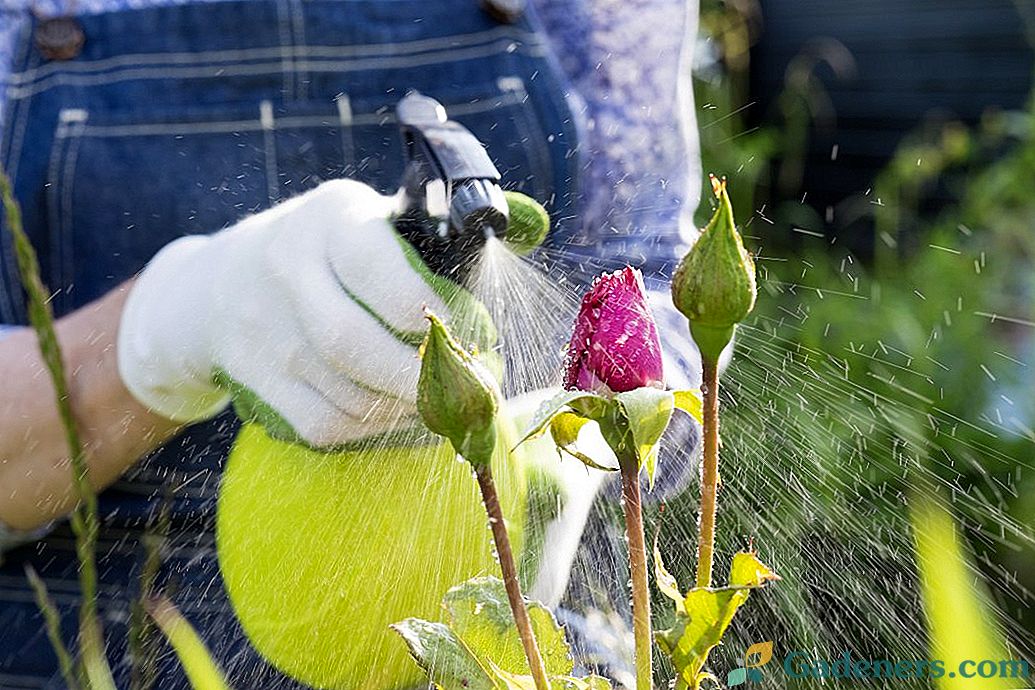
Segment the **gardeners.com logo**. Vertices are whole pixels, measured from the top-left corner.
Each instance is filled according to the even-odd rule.
[[[761,668],[771,661],[773,653],[773,641],[755,643],[746,649],[743,659],[743,665],[733,669],[727,675],[727,686],[732,687],[749,682],[760,682],[763,677]]]
[[[1032,669],[1027,661],[1018,659],[998,660],[964,660],[955,665],[948,664],[942,660],[915,660],[855,659],[850,651],[845,651],[837,659],[820,659],[801,650],[790,651],[783,659],[780,670],[788,677],[795,679],[812,678],[861,679],[899,679],[955,677],[971,679],[1007,678],[1030,679]],[[752,682],[760,682],[763,678],[763,669],[773,658],[773,641],[754,643],[744,651],[742,664],[727,673],[727,686],[733,687]]]

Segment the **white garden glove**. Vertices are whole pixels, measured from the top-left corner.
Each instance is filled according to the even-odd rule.
[[[118,340],[118,368],[128,390],[145,406],[173,420],[190,423],[212,417],[227,405],[233,391],[236,403],[272,428],[274,435],[297,437],[315,447],[337,446],[408,426],[416,419],[415,398],[420,363],[416,351],[426,329],[422,305],[447,318],[453,309],[471,312],[465,322],[477,322],[480,332],[466,334],[484,347],[496,338],[489,324],[477,314],[480,305],[449,282],[430,273],[389,222],[399,203],[354,180],[334,180],[211,236],[190,236],[170,243],[155,256],[134,284],[123,313]]]

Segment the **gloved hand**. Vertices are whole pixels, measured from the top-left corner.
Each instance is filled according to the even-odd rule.
[[[211,418],[227,405],[233,392],[237,404],[266,419],[273,434],[290,438],[293,434],[314,447],[337,446],[409,425],[416,418],[415,395],[420,364],[416,350],[426,329],[421,307],[425,305],[444,316],[461,309],[476,312],[480,308],[468,294],[429,271],[389,222],[398,202],[356,181],[336,179],[210,236],[189,236],[170,243],[155,256],[133,285],[122,316],[118,341],[118,368],[128,390],[144,405],[171,419],[188,423]],[[490,343],[496,339],[490,324],[476,315],[467,320],[481,329],[467,337]]]

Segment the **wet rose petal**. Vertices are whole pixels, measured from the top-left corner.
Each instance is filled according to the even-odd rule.
[[[599,276],[584,297],[576,321],[566,360],[564,388],[601,392],[622,392],[645,386],[662,385],[663,374],[660,344],[655,323],[648,306],[642,276],[638,270],[628,267],[615,272]]]

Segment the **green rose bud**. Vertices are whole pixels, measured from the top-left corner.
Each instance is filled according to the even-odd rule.
[[[440,320],[432,312],[427,312],[430,328],[421,348],[422,363],[417,390],[417,408],[426,426],[435,433],[447,438],[458,453],[474,466],[489,464],[496,442],[495,420],[499,407],[500,394],[496,380],[484,366],[454,340]]]
[[[506,234],[503,239],[508,247],[517,254],[524,255],[528,254],[542,243],[548,233],[550,225],[549,217],[545,209],[536,200],[521,193],[513,191],[505,191],[504,195],[507,201],[509,209],[509,222]]]
[[[679,264],[672,281],[672,295],[675,306],[689,320],[691,333],[704,359],[715,361],[732,338],[735,326],[747,316],[754,306],[756,295],[756,280],[753,260],[745,248],[734,222],[732,206],[727,192],[725,178],[721,182],[711,175],[713,189],[719,201],[719,206],[698,240]]]

